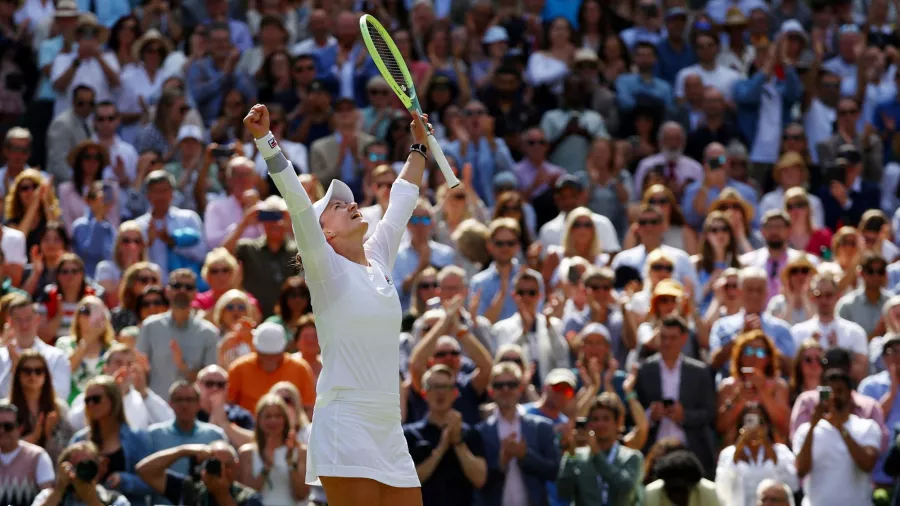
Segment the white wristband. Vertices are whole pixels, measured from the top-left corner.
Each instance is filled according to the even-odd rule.
[[[278,153],[281,151],[279,146],[274,136],[270,131],[263,137],[255,140],[256,145],[260,153],[263,155],[264,159],[271,159]]]

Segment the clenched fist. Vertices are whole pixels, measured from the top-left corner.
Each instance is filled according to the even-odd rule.
[[[261,104],[256,104],[250,110],[243,120],[243,123],[256,140],[263,137],[269,132],[270,126],[270,117],[269,112],[266,106]]]

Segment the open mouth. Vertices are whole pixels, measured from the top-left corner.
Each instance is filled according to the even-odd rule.
[[[362,219],[363,217],[361,213],[361,212],[358,211],[354,213],[353,214],[351,217],[352,220],[358,219]]]

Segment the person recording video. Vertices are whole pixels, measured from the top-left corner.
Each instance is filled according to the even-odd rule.
[[[104,473],[100,471],[106,466],[106,462],[100,457],[97,446],[93,442],[87,441],[80,441],[69,446],[59,455],[56,476],[56,485],[51,488],[46,488],[37,496],[32,504],[36,506],[51,506],[64,505],[68,506],[101,504],[109,506],[129,506],[130,502],[126,497],[118,492],[104,488],[99,482]]]
[[[236,481],[238,462],[237,452],[225,441],[217,441],[208,445],[196,444],[186,444],[152,454],[137,464],[136,472],[148,485],[175,505],[202,504],[210,506],[262,506],[260,495],[254,490]],[[176,462],[185,456],[199,464],[189,476],[168,469]]]

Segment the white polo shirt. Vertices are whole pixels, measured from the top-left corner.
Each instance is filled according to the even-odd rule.
[[[93,58],[81,62],[65,92],[57,92],[54,110],[54,117],[71,108],[72,93],[74,89],[80,85],[88,86],[95,91],[95,103],[114,99],[111,88],[99,62]],[[50,73],[50,80],[51,84],[67,71],[77,56],[77,52],[60,54],[53,60]],[[110,52],[105,52],[100,56],[115,73],[120,74],[119,64],[114,54]]]
[[[859,354],[868,355],[868,340],[865,330],[859,325],[851,321],[835,316],[834,320],[827,324],[820,321],[818,315],[813,318],[795,325],[791,329],[791,334],[798,348],[805,339],[811,338],[817,331],[820,335],[819,342],[826,349],[831,347],[828,336],[834,331],[837,340],[837,346]]]

